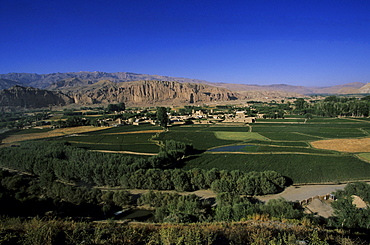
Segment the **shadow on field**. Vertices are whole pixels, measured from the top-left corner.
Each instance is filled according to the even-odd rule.
[[[193,149],[192,151],[192,155],[185,157],[187,158],[182,159],[177,162],[176,163],[176,164],[171,165],[170,169],[171,168],[183,168],[186,164],[187,161],[190,161],[195,159],[199,157],[199,155],[205,152],[205,150],[201,150]]]
[[[284,177],[286,181],[286,185],[287,187],[293,185],[293,181],[290,177],[284,176],[282,177]]]

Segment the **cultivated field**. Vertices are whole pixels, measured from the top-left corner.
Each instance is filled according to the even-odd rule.
[[[370,138],[360,138],[358,139],[338,139],[324,140],[311,142],[311,145],[316,148],[332,150],[343,152],[369,152],[370,150]]]
[[[90,132],[94,132],[105,129],[105,128],[98,127],[84,126],[79,126],[81,127],[61,128],[56,129],[42,128],[36,128],[23,130],[19,132],[10,135],[4,139],[3,138],[2,143],[7,144],[11,144],[18,143],[23,141],[32,140],[36,140],[56,137],[73,135],[76,134],[80,134]]]
[[[228,170],[259,171],[274,170],[289,178],[295,183],[334,183],[351,180],[370,180],[370,120],[327,118],[318,118],[302,122],[300,118],[296,123],[292,123],[292,119],[286,121],[282,120],[259,120],[254,124],[216,124],[210,125],[200,124],[177,126],[173,126],[166,132],[159,127],[150,125],[114,127],[110,128],[92,127],[81,127],[50,130],[51,129],[38,129],[24,130],[11,134],[7,138],[3,138],[3,143],[10,144],[21,141],[45,138],[51,140],[67,141],[76,146],[92,150],[130,154],[156,154],[159,150],[159,141],[174,140],[190,144],[197,150],[197,154],[184,159],[181,166],[186,169],[196,168],[209,169],[215,168]]]
[[[369,134],[370,128],[369,121],[361,120],[330,118],[317,118],[304,122],[292,123],[290,119],[285,124],[283,120],[258,120],[257,123],[242,127],[222,127],[222,124],[207,126],[194,125],[190,127],[172,127],[169,132],[161,133],[157,139],[162,140],[171,139],[176,140],[180,139],[187,143],[192,143],[194,147],[204,152],[188,159],[184,165],[185,169],[197,168],[210,169],[214,168],[230,170],[257,171],[274,170],[292,179],[293,183],[335,183],[350,180],[363,180],[370,179],[370,164],[365,160],[370,160],[370,147],[364,143],[370,140]],[[344,149],[357,145],[357,151],[344,151],[333,146],[340,146]],[[359,155],[355,154],[361,152]]]

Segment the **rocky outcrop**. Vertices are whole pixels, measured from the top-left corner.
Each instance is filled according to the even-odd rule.
[[[168,81],[143,81],[131,82],[115,83],[108,81],[101,81],[91,85],[77,88],[66,89],[62,91],[75,100],[75,103],[82,104],[113,103],[125,102],[129,105],[151,105],[164,103],[171,104],[181,104],[204,103],[220,101],[225,101],[236,100],[238,95],[226,89],[201,84],[172,82]]]
[[[5,108],[9,107],[26,108],[39,108],[51,106],[63,106],[74,102],[72,99],[60,92],[49,91],[28,87],[15,86],[4,90],[0,90],[0,107]]]

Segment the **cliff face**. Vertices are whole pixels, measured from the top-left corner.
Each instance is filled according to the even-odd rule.
[[[53,106],[64,106],[70,104],[88,105],[95,104],[103,104],[124,102],[128,105],[135,106],[148,106],[162,104],[170,104],[174,105],[236,100],[238,95],[228,90],[221,88],[200,84],[163,81],[144,81],[132,82],[114,83],[110,81],[100,81],[94,84],[78,87],[63,87],[63,90],[58,90],[50,91],[27,87],[16,86],[0,91],[0,107],[5,108],[39,108]]]
[[[55,92],[28,87],[14,86],[10,88],[5,90],[0,90],[0,107],[8,107],[31,108],[39,108],[51,106],[63,106],[68,104],[73,103],[73,100],[67,96],[59,92]]]
[[[172,82],[166,81],[144,81],[132,82],[114,83],[107,81],[101,81],[91,85],[78,88],[79,89],[73,88],[62,91],[75,100],[75,103],[82,104],[111,103],[125,102],[130,105],[151,105],[161,103],[181,104],[196,103],[201,103],[219,101],[228,101],[237,99],[237,95],[231,91],[221,88],[201,84]]]

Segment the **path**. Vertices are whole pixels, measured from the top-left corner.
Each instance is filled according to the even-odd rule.
[[[277,194],[261,196],[257,196],[256,198],[262,201],[267,201],[271,199],[276,199],[280,197],[282,197],[289,201],[299,201],[313,197],[318,195],[320,196],[328,194],[340,189],[342,189],[348,184],[340,184],[336,185],[311,185],[291,186],[287,187],[283,192]]]
[[[109,153],[113,153],[128,154],[140,155],[144,155],[153,156],[158,154],[156,153],[144,153],[140,152],[124,151],[117,151],[101,150],[90,150],[93,151],[98,152]]]

